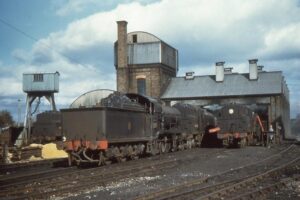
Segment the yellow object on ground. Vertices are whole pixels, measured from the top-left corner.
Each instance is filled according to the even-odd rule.
[[[27,160],[32,161],[42,160],[42,158],[38,157],[36,157],[33,155]]]
[[[42,152],[42,158],[46,159],[55,158],[64,158],[68,157],[68,155],[65,151],[61,150],[59,150],[56,148],[56,144],[52,143],[47,144],[43,145]]]

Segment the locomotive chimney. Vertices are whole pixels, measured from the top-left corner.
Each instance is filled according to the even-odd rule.
[[[117,51],[117,91],[125,93],[129,92],[129,78],[127,58],[127,21],[117,21],[118,28],[118,32]]]
[[[249,79],[252,80],[257,80],[258,78],[258,70],[257,63],[258,59],[252,59],[250,60],[249,61]]]
[[[216,81],[218,82],[222,82],[224,79],[224,63],[226,62],[216,62]]]

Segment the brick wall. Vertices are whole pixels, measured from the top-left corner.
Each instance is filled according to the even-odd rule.
[[[161,93],[162,93],[162,89],[164,89],[168,83],[170,77],[174,77],[176,76],[176,72],[174,70],[170,70],[164,69],[163,65],[159,64],[155,64],[157,65],[135,65],[129,66],[129,92],[132,93],[137,93],[137,77],[145,77],[146,81],[146,94],[147,96],[156,97],[154,98],[160,97]],[[120,85],[123,82],[119,81]]]

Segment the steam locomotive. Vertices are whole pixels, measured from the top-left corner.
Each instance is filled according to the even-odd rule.
[[[223,145],[229,147],[242,147],[248,144],[252,144],[254,141],[258,141],[263,139],[261,129],[262,125],[259,117],[256,112],[252,109],[245,105],[237,104],[228,104],[214,111],[214,115],[217,117],[218,127],[221,129],[217,133],[217,138],[223,141]]]
[[[202,138],[207,127],[215,127],[216,123],[215,117],[210,113],[198,107],[188,104],[178,103],[172,106],[165,106],[160,102],[152,98],[137,94],[122,94],[115,91],[95,106],[91,107],[71,108],[61,110],[62,132],[64,143],[64,149],[68,152],[69,158],[69,164],[94,163],[101,165],[107,164],[113,161],[124,161],[127,159],[136,159],[141,156],[149,154],[153,155],[191,148],[201,145]]]

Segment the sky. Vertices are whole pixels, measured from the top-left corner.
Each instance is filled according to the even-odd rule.
[[[196,75],[212,75],[215,71],[214,64],[218,61],[225,61],[225,67],[233,67],[233,72],[248,73],[248,59],[257,58],[259,65],[264,65],[264,71],[282,71],[290,91],[291,117],[295,117],[300,110],[300,0],[225,0],[118,0],[51,0],[47,1],[33,0],[22,1],[18,0],[0,0],[0,110],[9,110],[17,121],[18,99],[20,99],[23,116],[25,111],[26,94],[22,90],[22,73],[51,72],[60,71],[60,92],[54,95],[58,108],[68,107],[77,97],[88,91],[96,89],[116,89],[116,79],[113,55],[113,44],[117,39],[117,26],[116,21],[125,19],[128,23],[128,32],[137,31],[145,31],[154,34],[178,50],[179,54],[179,69],[178,76],[182,76],[186,71],[194,71]],[[46,101],[42,101],[44,107],[48,105]]]

